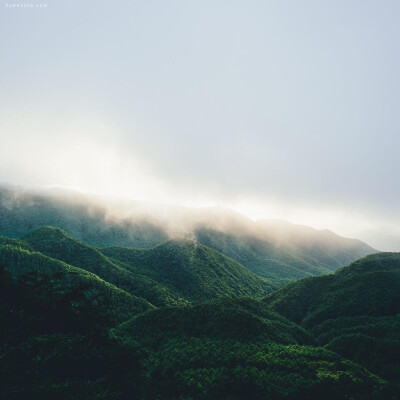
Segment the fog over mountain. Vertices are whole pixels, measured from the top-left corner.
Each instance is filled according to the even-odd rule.
[[[124,263],[128,262],[136,267],[144,263],[145,269],[158,264],[159,260],[175,269],[181,264],[184,268],[193,263],[193,254],[197,254],[199,245],[214,253],[207,261],[208,265],[223,264],[217,257],[228,257],[226,262],[268,280],[267,290],[271,291],[291,281],[317,275],[328,274],[362,257],[378,251],[360,240],[344,238],[328,230],[321,230],[277,220],[254,221],[243,215],[228,209],[218,208],[194,208],[103,198],[63,189],[28,191],[15,188],[2,188],[0,192],[0,234],[12,238],[25,238],[33,230],[37,230],[39,239],[43,241],[43,233],[53,239],[45,239],[46,249],[50,251],[49,255],[67,239],[58,233],[60,229],[79,240],[104,250],[106,254]],[[202,266],[198,268],[205,273],[206,265],[199,261]],[[148,254],[144,249],[150,249]]]

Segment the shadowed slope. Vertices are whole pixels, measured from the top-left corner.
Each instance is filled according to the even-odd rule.
[[[31,247],[51,257],[94,273],[103,279],[117,286],[134,295],[144,298],[154,305],[158,306],[186,304],[187,302],[178,295],[155,281],[143,275],[127,269],[105,256],[96,249],[75,239],[60,229],[51,227],[43,227],[31,232],[23,238]]]
[[[298,326],[288,321],[263,303],[252,299],[221,299],[213,302],[184,308],[172,308],[144,314],[140,318],[135,318],[120,325],[114,332],[118,335],[128,335],[151,347],[157,347],[172,338],[198,337],[202,338],[206,337],[220,339],[232,340],[249,343],[251,342],[291,344],[315,344],[313,338]]]
[[[292,321],[301,324],[313,334],[320,344],[364,366],[373,372],[398,384],[400,379],[400,255],[396,253],[380,253],[363,258],[331,275],[320,277],[309,278],[289,285],[266,297],[265,302],[270,305],[277,311]]]
[[[310,278],[293,283],[268,296],[265,301],[276,309],[281,314],[298,323],[308,326],[312,326],[329,318],[348,316],[367,315],[379,316],[386,315],[394,315],[400,311],[400,253],[380,253],[363,258],[331,275]]]
[[[262,302],[248,299],[222,299],[211,303],[184,308],[151,311],[124,323],[112,330],[112,335],[119,339],[128,338],[136,340],[148,350],[151,357],[146,364],[147,372],[153,382],[146,399],[157,398],[175,399],[180,398],[207,399],[284,399],[288,400],[301,399],[386,399],[386,383],[362,368],[321,347],[314,347],[314,340],[300,328],[278,315]]]
[[[92,273],[77,267],[69,265],[61,261],[50,258],[38,252],[32,251],[25,249],[20,246],[20,241],[15,241],[8,239],[6,244],[0,244],[0,261],[13,276],[17,276],[29,273],[35,273],[44,274],[49,277],[52,282],[56,282],[65,287],[84,287],[86,295],[92,298],[100,298],[109,303],[114,315],[119,322],[135,315],[155,307],[144,299],[134,296],[110,283],[103,280],[96,275]],[[5,240],[1,238],[0,243]]]

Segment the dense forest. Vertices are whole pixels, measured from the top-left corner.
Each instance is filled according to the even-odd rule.
[[[18,238],[0,237],[0,294],[1,298],[0,397],[6,399],[308,399],[397,399],[400,395],[400,255],[395,253],[378,253],[361,259],[328,275],[306,278],[279,288],[275,280],[258,275],[230,257],[193,239],[168,240],[152,248],[140,249],[125,247],[94,247],[56,227],[40,227]],[[235,259],[248,256],[246,250]]]

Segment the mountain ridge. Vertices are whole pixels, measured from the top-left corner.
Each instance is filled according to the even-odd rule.
[[[232,258],[253,272],[272,281],[279,285],[308,276],[328,273],[376,250],[362,242],[352,239],[343,238],[335,234],[291,224],[261,221],[255,222],[236,212],[219,208],[199,209],[161,205],[147,205],[137,202],[110,200],[108,204],[93,196],[78,194],[63,190],[59,193],[39,192],[33,193],[2,188],[0,192],[0,234],[14,238],[18,238],[27,234],[34,229],[49,225],[61,228],[79,240],[96,247],[119,246],[137,248],[151,248],[169,239],[184,237],[196,240]]]
[[[157,280],[167,285],[171,285],[185,297],[197,302],[201,301],[210,300],[217,294],[224,296],[250,296],[258,297],[263,292],[273,291],[274,285],[254,274],[232,259],[216,251],[196,242],[186,239],[172,239],[158,245],[151,249],[133,249],[117,247],[100,249],[103,253],[128,265],[132,265],[145,271],[153,273]],[[196,282],[196,285],[191,285],[190,282]]]

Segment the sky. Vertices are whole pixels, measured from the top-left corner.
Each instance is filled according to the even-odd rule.
[[[100,0],[0,0],[0,182],[31,187],[58,186],[138,200],[194,206],[215,206],[232,208],[254,219],[275,218],[333,231],[344,236],[358,238],[380,250],[400,251],[400,78],[400,2],[396,0],[274,0],[268,1],[236,0],[122,0],[113,2]]]

